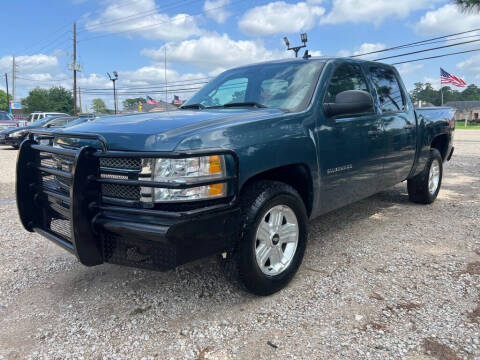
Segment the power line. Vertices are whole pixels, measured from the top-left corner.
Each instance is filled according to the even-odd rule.
[[[187,87],[189,88],[168,89],[167,88],[167,92],[178,92],[193,91],[201,89],[203,87]],[[105,92],[89,91],[83,91],[84,94],[108,95],[110,94]],[[145,95],[145,92],[137,91],[125,91],[123,92],[119,92],[119,94],[134,94]],[[166,91],[163,89],[161,90],[153,90],[148,92],[148,93],[153,94],[162,94]]]
[[[421,58],[414,59],[400,62],[393,63],[390,65],[396,65],[413,62],[430,59],[445,57],[454,55],[468,53],[473,52],[480,51],[480,48],[476,48],[478,49],[474,49],[456,52],[443,54],[439,55]]]
[[[17,79],[19,79],[27,81],[43,83],[48,83],[59,82],[70,81],[70,79],[55,79],[43,80],[39,80],[35,79],[27,78],[16,76]]]
[[[139,18],[143,18],[149,15],[157,14],[157,10],[159,10],[161,6],[155,6],[153,9],[137,13],[133,15],[126,16],[111,20],[96,23],[90,26],[84,25],[84,31],[90,31],[93,29],[98,28],[105,25],[109,26]],[[189,3],[185,4],[180,4],[176,1],[171,3],[172,6],[162,6],[161,9],[164,10],[169,10],[177,8],[182,7],[189,4]],[[190,3],[196,2],[196,0],[190,1]]]
[[[202,80],[206,80],[211,79],[210,77],[206,77],[204,78],[200,78],[184,80],[173,81],[168,83],[169,84],[179,84],[177,85],[172,85],[175,86],[180,86],[196,84],[205,84],[209,82],[207,81],[199,81]],[[163,82],[162,83],[158,83],[154,85],[138,86],[131,86],[117,87],[118,90],[123,90],[136,89],[140,90],[143,89],[147,89],[163,87],[164,86],[161,86],[166,84]],[[112,88],[85,88],[84,86],[84,90],[88,90],[107,91],[112,90]]]
[[[358,57],[378,53],[400,49],[413,46],[414,45],[421,45],[424,43],[431,41],[442,39],[447,39],[447,38],[460,35],[477,31],[480,31],[480,28],[470,30],[441,36],[428,39],[409,43],[396,46],[384,49],[369,52],[350,56],[351,57]],[[480,34],[478,35],[475,36],[480,36]]]
[[[478,40],[472,40],[458,43],[441,46],[432,48],[415,51],[412,52],[395,55],[390,56],[381,58],[375,59],[372,61],[377,61],[389,59],[399,57],[406,56],[419,53],[430,51],[432,51],[445,48],[457,46],[466,44],[480,41],[480,39],[476,39]]]
[[[45,42],[45,40],[49,40],[50,39],[50,35],[56,34],[65,28],[67,28],[69,25],[70,27],[70,22],[62,26],[53,32],[48,34],[49,35],[44,36],[44,40],[41,41],[34,44],[30,46],[27,46],[20,51],[16,53],[21,53],[25,52],[30,49],[35,47],[44,42]]]
[[[183,14],[183,18],[174,18],[166,21],[158,22],[153,25],[147,25],[140,27],[132,29],[125,30],[114,32],[110,32],[106,34],[90,37],[79,40],[80,41],[86,41],[117,34],[128,33],[136,32],[154,28],[160,26],[164,24],[182,20],[199,15],[203,13],[210,12],[228,6],[241,2],[244,2],[244,0],[237,0],[230,3],[206,10],[193,14]]]

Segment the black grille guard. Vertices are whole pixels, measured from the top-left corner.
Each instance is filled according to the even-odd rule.
[[[129,214],[174,219],[193,217],[201,214],[212,213],[230,208],[236,204],[238,191],[238,157],[233,151],[220,148],[211,148],[202,150],[159,152],[108,151],[105,139],[99,135],[85,134],[54,133],[42,130],[33,130],[21,144],[18,157],[16,173],[17,178],[16,187],[18,212],[23,226],[29,231],[37,232],[74,254],[84,265],[91,266],[103,263],[101,240],[96,230],[96,225],[104,212]],[[100,178],[99,158],[181,158],[209,155],[231,155],[234,161],[234,175],[198,183],[171,183],[124,179]],[[108,183],[177,189],[182,189],[217,183],[227,183],[233,188],[233,196],[229,202],[185,211],[167,211],[152,209],[126,207],[103,204],[100,187],[102,183]],[[52,232],[49,227],[49,221],[42,210],[46,205],[46,197],[53,198],[68,206],[71,235],[69,239]],[[39,144],[33,139],[50,138],[56,136],[98,140],[102,145],[102,151],[89,146],[72,149]],[[41,165],[39,153],[49,153],[72,158],[71,172]],[[72,185],[69,190],[69,196],[53,190],[42,187],[42,175],[48,174],[70,180]]]

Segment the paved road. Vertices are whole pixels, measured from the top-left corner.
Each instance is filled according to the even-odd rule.
[[[202,260],[165,273],[152,272],[110,265],[87,268],[78,264],[74,257],[37,235],[24,232],[17,218],[13,189],[15,150],[0,149],[0,359],[133,359],[353,359],[362,358],[385,359],[441,359],[480,358],[480,131],[457,131],[455,156],[445,167],[444,185],[436,202],[428,207],[408,203],[405,183],[312,221],[310,238],[304,263],[291,285],[282,292],[267,298],[253,297],[225,281],[214,258]]]

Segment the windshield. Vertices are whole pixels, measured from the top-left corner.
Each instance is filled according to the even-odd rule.
[[[49,121],[53,119],[51,118],[56,118],[54,117],[48,116],[34,121],[30,124],[32,125],[39,126],[44,124]]]
[[[48,121],[42,126],[55,127],[61,127],[63,126],[74,119],[75,118],[69,117],[54,117],[52,120],[52,117],[48,117],[49,121]]]
[[[316,61],[297,61],[299,62],[260,64],[227,71],[221,74],[210,82],[184,104],[185,108],[196,104],[200,104],[199,108],[218,107],[230,104],[243,103],[258,104],[271,108],[278,108],[289,111],[300,111],[308,106],[324,62]]]
[[[94,118],[82,117],[79,118],[68,123],[65,127],[69,127],[84,123],[85,122],[91,121],[95,119]]]

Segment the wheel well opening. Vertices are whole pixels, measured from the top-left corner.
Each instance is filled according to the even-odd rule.
[[[293,187],[300,195],[305,205],[307,211],[307,215],[310,216],[313,205],[313,186],[310,172],[307,166],[303,164],[294,164],[276,168],[257,174],[248,180],[243,186],[243,188],[252,183],[261,180],[266,180],[283,182]]]
[[[440,153],[442,157],[442,160],[445,160],[447,155],[448,142],[448,138],[446,134],[442,135],[440,135],[434,138],[432,142],[431,147],[437,149]]]

